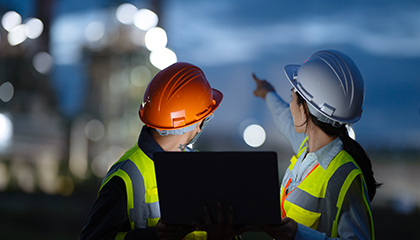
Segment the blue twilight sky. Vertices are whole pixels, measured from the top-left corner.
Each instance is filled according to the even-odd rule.
[[[366,94],[362,119],[354,125],[358,141],[366,146],[392,149],[411,147],[419,149],[420,123],[419,109],[420,104],[420,1],[269,1],[229,1],[222,0],[210,1],[168,1],[166,23],[170,44],[181,60],[194,62],[203,68],[212,84],[225,94],[225,101],[216,113],[214,130],[224,124],[229,131],[236,130],[240,119],[251,118],[263,125],[270,135],[274,126],[263,101],[252,96],[253,84],[251,77],[252,72],[272,82],[281,96],[286,100],[290,99],[290,86],[283,73],[283,66],[292,63],[300,64],[314,52],[323,49],[338,49],[348,54],[356,62],[365,80]]]
[[[283,73],[283,66],[290,63],[300,64],[314,52],[323,49],[336,49],[345,52],[357,63],[365,81],[366,95],[362,119],[354,125],[358,141],[364,146],[373,148],[402,149],[409,148],[420,149],[420,114],[420,2],[416,0],[406,1],[374,1],[354,0],[344,1],[330,0],[322,1],[300,0],[296,1],[270,0],[162,0],[161,25],[168,33],[168,47],[176,53],[179,61],[191,62],[202,68],[213,87],[222,91],[225,97],[214,118],[200,139],[204,142],[213,142],[214,148],[223,149],[223,144],[230,141],[236,141],[244,149],[252,150],[243,143],[241,132],[248,123],[257,123],[263,126],[267,132],[267,143],[263,145],[269,147],[278,144],[283,145],[284,141],[275,130],[273,122],[263,100],[253,97],[254,84],[251,77],[252,72],[270,81],[275,87],[280,96],[286,100],[290,99],[290,86]],[[75,0],[55,0],[54,20],[64,15],[79,16],[86,18],[95,18],[104,7],[116,7],[125,1]],[[83,94],[86,77],[77,65],[57,66],[56,71],[77,73],[77,80],[62,81],[55,85],[63,108],[68,108],[76,112],[83,103],[72,100],[71,94]],[[0,6],[22,12],[24,18],[31,17],[34,4],[34,0],[10,1],[0,0]],[[140,8],[147,7],[149,1],[128,1]],[[52,44],[56,43],[63,37],[52,35]],[[71,49],[78,40],[74,38],[65,49]],[[68,95],[62,94],[65,88]]]

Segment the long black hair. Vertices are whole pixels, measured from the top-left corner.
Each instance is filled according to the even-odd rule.
[[[376,193],[376,189],[380,187],[382,184],[377,182],[374,177],[371,161],[364,149],[360,145],[360,144],[353,139],[349,137],[346,126],[334,127],[333,125],[329,124],[319,121],[316,117],[309,113],[307,109],[306,102],[300,94],[296,93],[297,97],[297,103],[299,106],[305,102],[305,107],[304,107],[307,118],[306,122],[304,124],[308,122],[309,119],[325,133],[330,136],[339,136],[343,143],[343,149],[348,152],[360,167],[367,186],[368,193],[370,201],[372,201]]]

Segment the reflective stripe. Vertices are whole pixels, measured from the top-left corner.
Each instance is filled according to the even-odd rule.
[[[341,208],[349,187],[357,176],[361,175],[363,189],[362,190],[365,197],[366,206],[369,211],[369,218],[371,226],[370,225],[373,237],[373,224],[369,202],[366,198],[367,194],[365,183],[361,171],[350,155],[345,151],[341,151],[331,162],[327,169],[319,168],[314,168],[296,188],[286,191],[290,181],[290,172],[286,169],[286,177],[283,181],[281,193],[281,201],[282,217],[287,216],[292,218],[298,222],[312,228],[325,233],[330,237],[337,237],[337,226],[340,215]],[[298,155],[294,156],[288,169],[293,170],[297,158],[304,152],[303,143]]]
[[[122,170],[119,170],[115,172],[113,176],[118,176],[122,179],[124,180],[126,188],[126,196],[133,196],[133,189],[131,180],[127,173]],[[134,206],[133,198],[131,197],[127,197],[127,215],[129,219],[130,224],[130,228],[133,229],[134,227],[134,223],[131,218],[130,211]]]
[[[124,171],[130,176],[131,182],[133,182],[136,184],[132,184],[133,192],[133,196],[127,196],[127,198],[132,198],[134,205],[130,210],[131,222],[133,222],[135,228],[147,228],[147,219],[148,213],[144,212],[138,210],[141,209],[144,202],[145,189],[144,188],[144,181],[143,177],[135,164],[130,160],[126,160],[120,168]]]
[[[319,198],[315,197],[299,188],[297,188],[290,192],[289,196],[287,196],[287,201],[291,203],[299,206],[306,210],[314,212],[319,212],[319,206],[323,199],[324,198]]]
[[[150,216],[148,217],[153,218],[159,218],[160,216],[160,206],[159,202],[154,202],[153,203],[149,203],[145,204],[148,205],[148,209],[150,209]]]
[[[318,228],[324,232],[329,236],[334,237],[337,233],[336,228],[333,234],[333,222],[339,219],[338,213],[342,205],[342,200],[339,204],[339,197],[344,198],[347,191],[349,187],[354,178],[349,179],[349,177],[348,177],[353,170],[358,170],[353,173],[358,173],[359,171],[356,165],[352,162],[347,162],[339,167],[334,173],[330,179],[329,179],[325,197],[320,206],[321,211],[321,216],[319,222]],[[344,191],[345,192],[341,192],[345,182],[350,185]],[[330,218],[334,217],[335,219]],[[351,181],[345,181],[349,180]]]
[[[98,192],[98,195],[104,185],[111,179],[116,171],[119,170],[120,166],[121,166],[125,163],[123,162],[118,162],[114,164],[110,169],[107,174],[104,178],[102,182],[101,186]]]
[[[131,229],[152,227],[156,225],[160,217],[160,209],[156,184],[156,180],[153,161],[145,154],[136,145],[124,154],[122,158],[112,166],[103,181],[100,191],[102,188],[112,177],[117,176],[124,180],[126,188],[127,198],[127,212]],[[145,178],[140,170],[142,167],[145,174]]]
[[[160,208],[158,196],[158,191],[157,187],[153,161],[136,145],[124,154],[119,161],[114,164],[109,171],[104,179],[100,189],[113,177],[117,176],[124,180],[127,192],[127,210],[131,229],[140,228],[155,227],[160,218]],[[200,239],[207,240],[207,233],[202,231],[196,231],[188,235],[188,239]],[[119,233],[116,239],[124,239],[126,233]]]
[[[298,187],[291,191],[287,197],[287,201],[304,209],[313,212],[321,213],[317,229],[322,232],[326,232],[327,236],[331,236],[333,226],[333,222],[339,210],[337,206],[338,201],[341,190],[347,177],[353,170],[357,169],[357,166],[352,162],[348,162],[340,166],[333,174],[329,180],[325,193],[325,197],[316,197]]]

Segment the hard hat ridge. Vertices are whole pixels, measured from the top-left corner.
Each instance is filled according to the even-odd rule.
[[[189,67],[185,67],[177,72],[168,82],[169,84],[166,85],[162,92],[160,101],[165,101],[160,104],[165,104],[169,102],[174,97],[175,97],[178,92],[185,86],[196,78],[203,78],[205,79],[204,73],[198,68]],[[166,96],[165,100],[163,98]]]
[[[348,123],[353,123],[359,120],[361,116],[364,97],[364,86],[363,79],[355,63],[346,55],[340,51],[332,50],[323,50],[315,53],[301,65],[287,65],[285,68],[286,75],[289,81],[297,90],[302,97],[306,100],[310,113],[318,118],[318,120],[337,126]]]
[[[182,62],[178,62],[159,72],[152,80],[149,84],[144,95],[144,99],[139,112],[141,120],[147,125],[154,128],[162,130],[171,130],[183,128],[190,126],[204,119],[212,113],[219,105],[223,97],[222,93],[216,89],[212,89],[202,70],[196,66],[189,63]]]

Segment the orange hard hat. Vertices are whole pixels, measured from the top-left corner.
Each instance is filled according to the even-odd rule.
[[[212,114],[219,105],[223,97],[222,93],[216,89],[212,89],[203,72],[200,68],[189,63],[182,62],[178,62],[160,71],[152,80],[147,87],[139,113],[141,119],[147,126],[161,130],[170,130],[183,128],[194,124]]]

